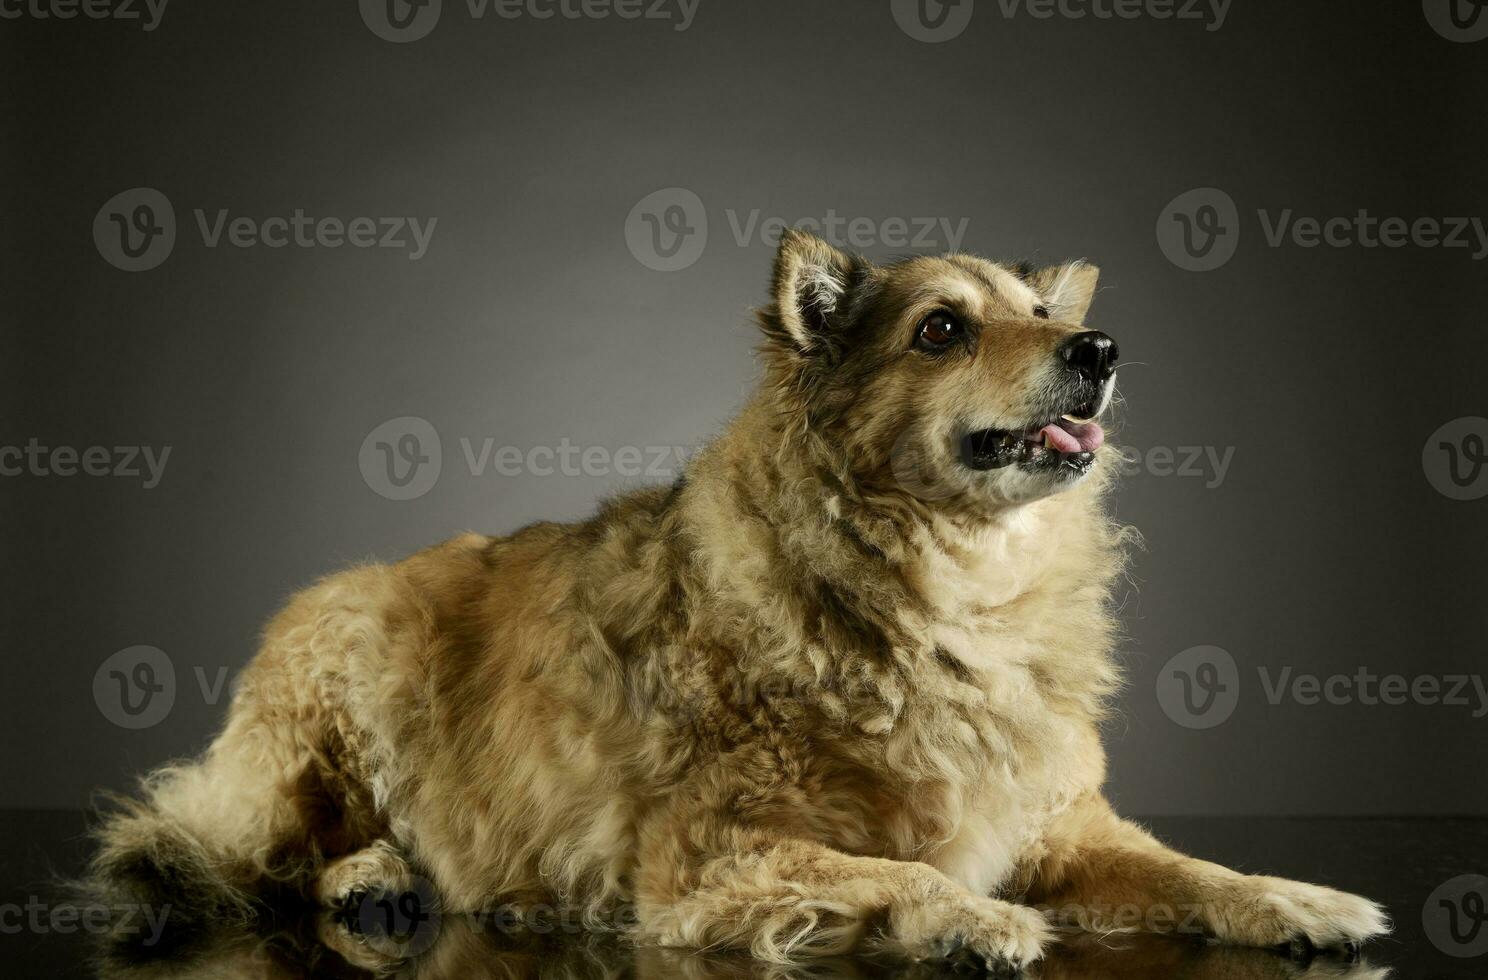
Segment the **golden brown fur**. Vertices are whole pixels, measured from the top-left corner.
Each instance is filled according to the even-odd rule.
[[[1055,348],[1080,327],[1095,286],[1093,266],[1019,272],[963,255],[875,267],[801,233],[783,239],[764,326],[765,383],[737,420],[693,462],[677,486],[623,496],[582,524],[538,524],[502,538],[469,533],[397,563],[342,571],[300,594],[268,626],[261,652],[245,673],[225,728],[204,758],[153,775],[146,798],[106,827],[97,875],[150,895],[162,879],[193,884],[222,910],[251,915],[262,882],[277,882],[333,906],[361,890],[402,886],[414,871],[429,878],[452,911],[534,901],[580,909],[596,927],[633,901],[643,944],[741,948],[774,962],[859,949],[935,959],[961,944],[990,963],[1037,959],[1051,931],[1035,904],[1078,908],[1084,927],[1111,928],[1100,910],[1114,904],[1195,903],[1203,929],[1229,942],[1264,945],[1305,937],[1322,946],[1364,939],[1385,927],[1371,902],[1313,886],[1240,874],[1173,853],[1110,813],[1101,793],[1105,762],[1097,728],[1117,683],[1110,587],[1121,568],[1121,535],[1100,506],[1109,465],[1082,479],[960,466],[953,448],[961,428],[1014,427],[1046,410],[1061,383]],[[933,308],[953,308],[976,332],[964,350],[931,357],[911,347],[916,324]]]

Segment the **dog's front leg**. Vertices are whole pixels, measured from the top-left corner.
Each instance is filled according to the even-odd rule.
[[[742,949],[770,962],[791,963],[813,956],[853,952],[880,953],[902,959],[963,961],[985,969],[1015,969],[1038,958],[1051,930],[1037,910],[973,894],[926,864],[849,855],[807,840],[769,831],[731,826],[706,833],[706,846],[698,850],[695,825],[677,835],[664,835],[644,847],[637,892],[641,939],[671,946]]]
[[[1243,874],[1217,864],[1188,857],[1165,846],[1136,825],[1118,818],[1098,795],[1081,802],[1057,822],[1047,840],[1048,851],[1036,869],[1027,896],[1031,903],[1051,908],[1055,920],[1091,930],[1199,931],[1225,942],[1264,947],[1294,944],[1321,949],[1351,948],[1390,929],[1382,908],[1367,899],[1321,886],[1274,877]]]

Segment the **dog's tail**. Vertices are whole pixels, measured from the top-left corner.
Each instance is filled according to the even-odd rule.
[[[81,886],[87,905],[108,908],[110,925],[99,954],[106,960],[120,965],[191,957],[218,937],[264,926],[270,910],[295,894],[287,885],[294,876],[272,852],[271,814],[264,811],[264,799],[249,799],[207,778],[205,763],[189,763],[160,769],[144,781],[140,799],[107,798],[95,836],[98,845]]]

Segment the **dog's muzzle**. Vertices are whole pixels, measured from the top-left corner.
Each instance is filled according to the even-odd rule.
[[[1016,464],[1024,470],[1056,470],[1074,475],[1083,475],[1093,464],[1096,450],[1105,442],[1104,429],[1095,421],[1110,400],[1119,350],[1114,340],[1100,331],[1086,331],[1070,337],[1056,351],[1068,370],[1069,391],[1050,413],[1022,428],[1005,429],[989,428],[968,432],[961,440],[959,452],[962,463],[972,470],[993,470]]]

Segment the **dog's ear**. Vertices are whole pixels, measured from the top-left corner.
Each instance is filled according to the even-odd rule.
[[[858,265],[857,261],[813,234],[797,229],[788,229],[782,234],[774,265],[772,284],[772,302],[762,318],[766,332],[776,341],[802,353],[827,345],[832,331],[847,306]]]
[[[1099,276],[1099,267],[1081,260],[1071,262],[1034,271],[1027,277],[1028,284],[1038,293],[1043,304],[1048,310],[1051,319],[1068,323],[1083,324],[1093,298]]]

